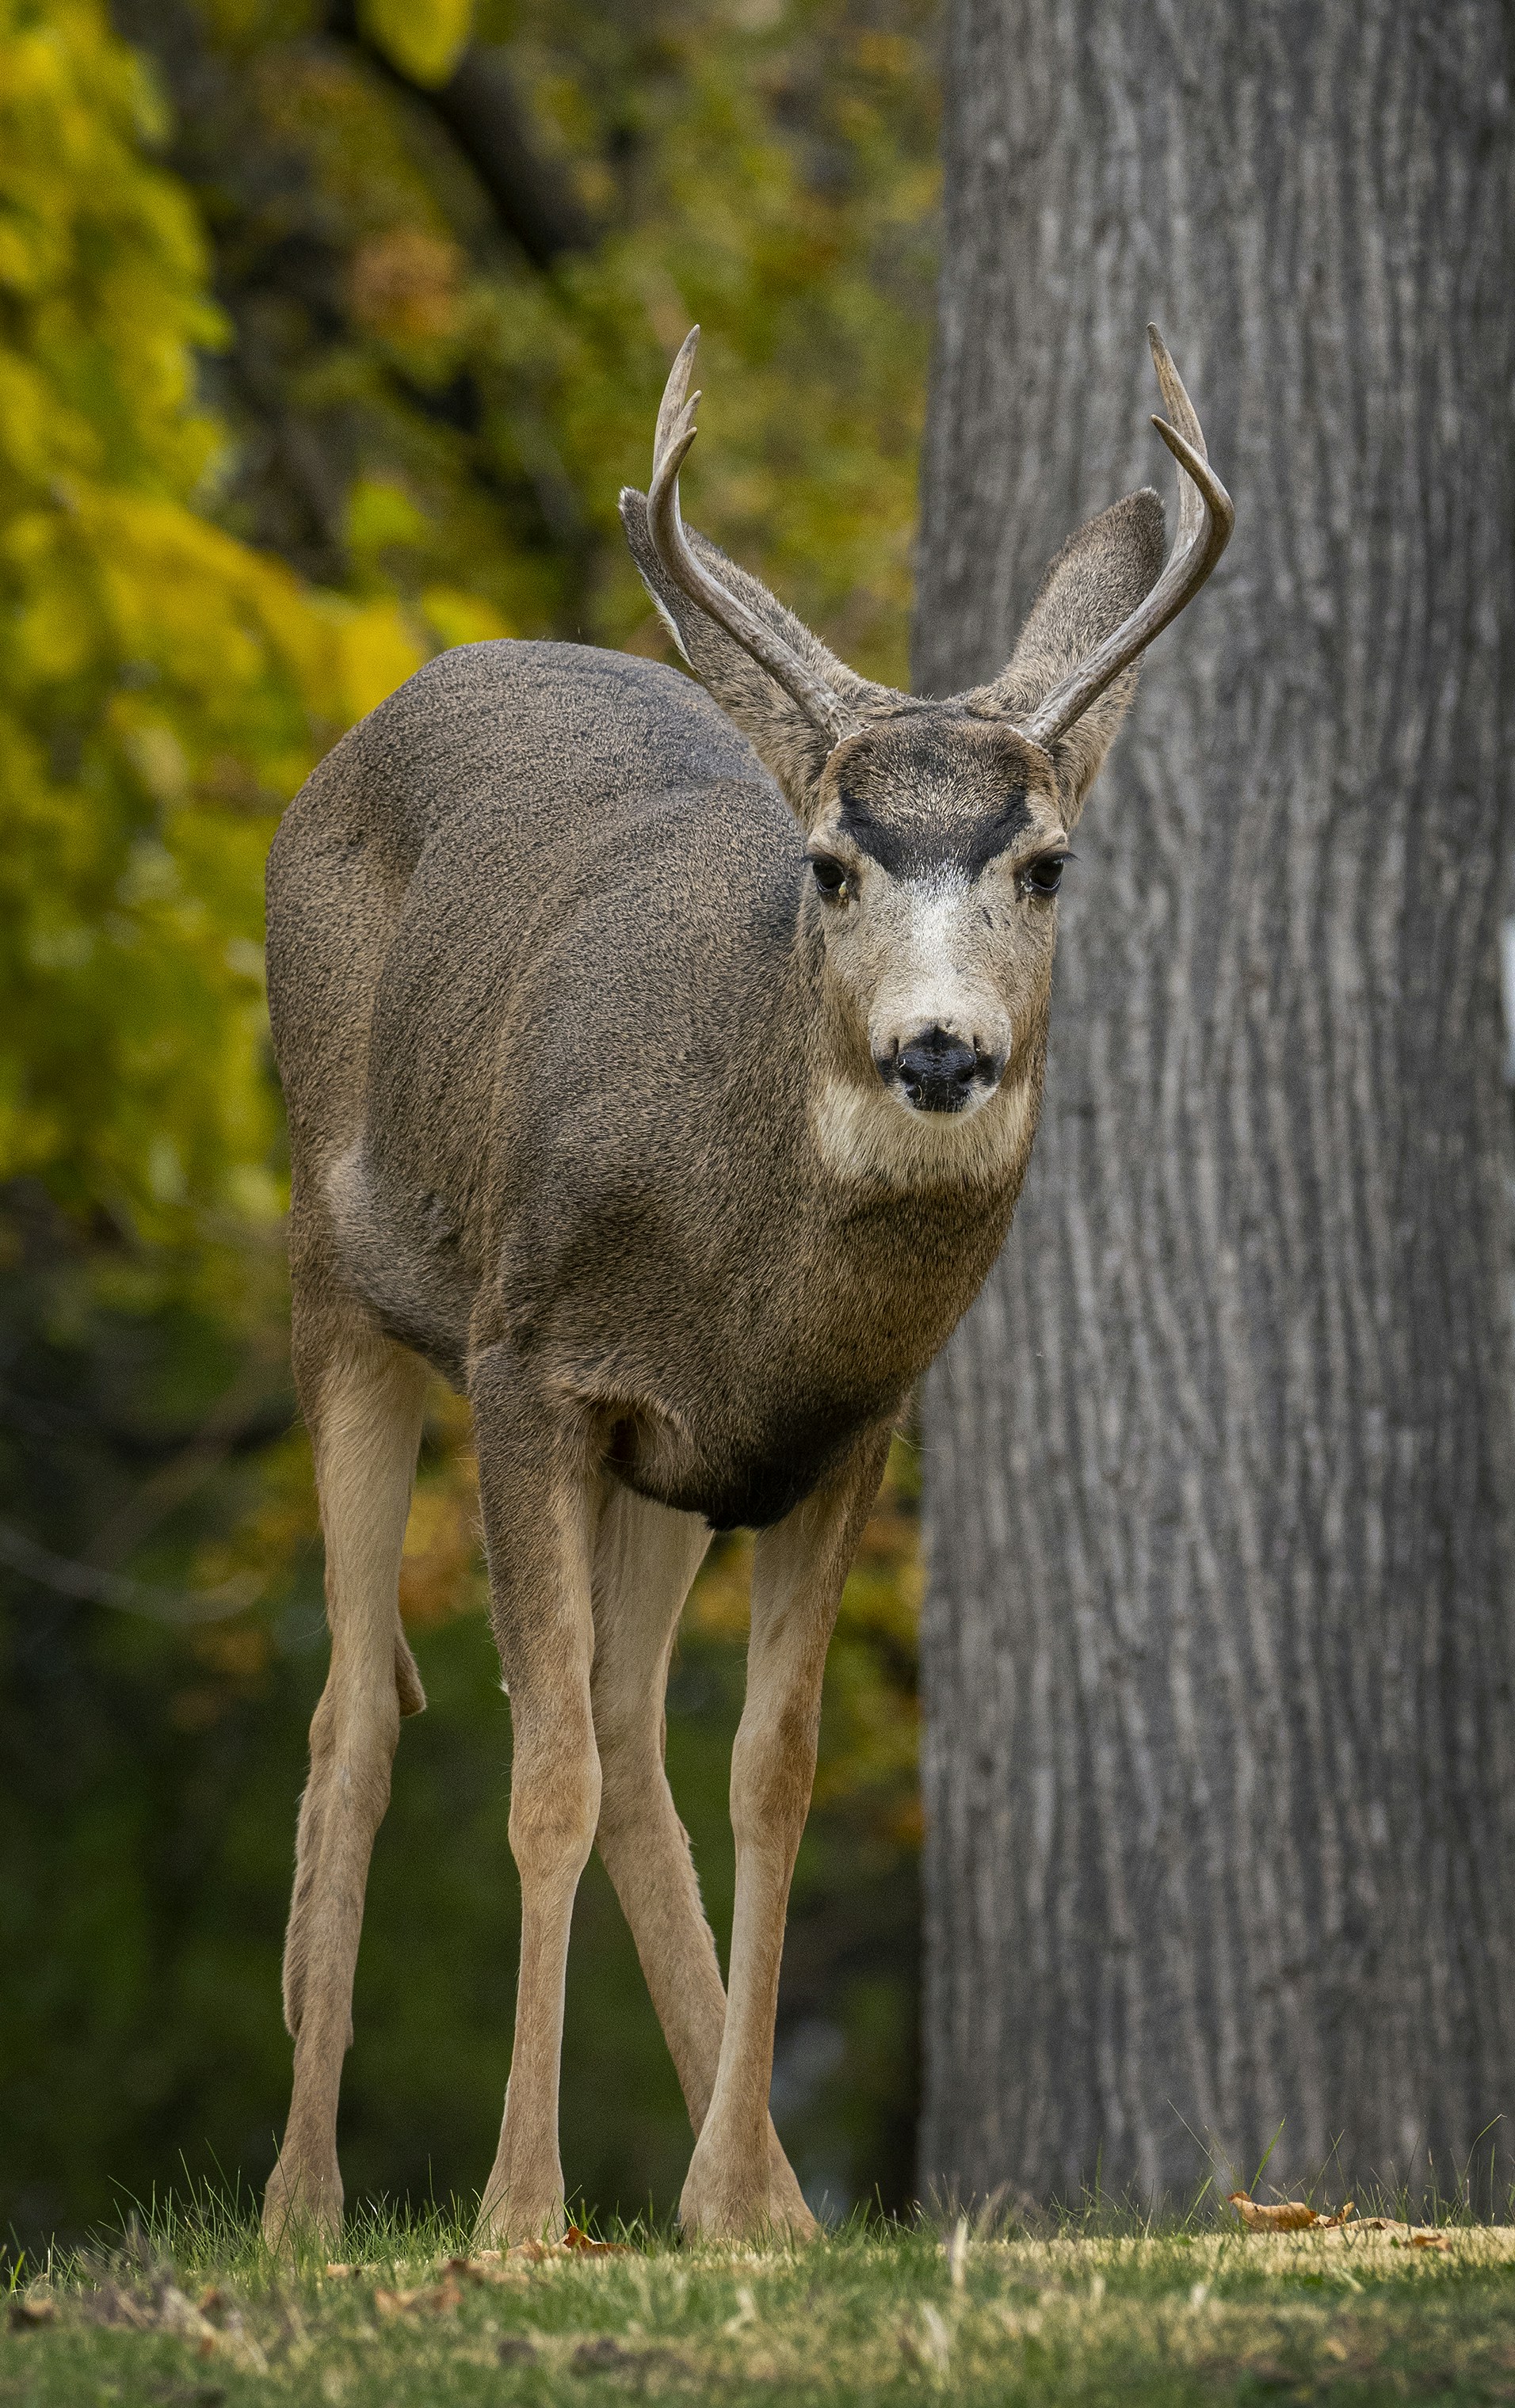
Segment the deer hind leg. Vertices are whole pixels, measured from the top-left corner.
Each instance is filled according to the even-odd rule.
[[[311,1432],[325,1545],[331,1668],[310,1727],[310,1773],[299,1813],[295,1885],[284,1956],[284,2017],[296,2043],[293,2096],[283,2143],[264,2200],[264,2230],[276,2248],[304,2227],[335,2240],[343,2208],[335,2134],[341,2063],[352,2036],[352,1996],[370,1851],[388,1799],[400,1716],[422,1710],[426,1698],[397,1617],[398,1570],[421,1427],[426,1369],[416,1357],[382,1338],[354,1311],[313,1332],[296,1326],[296,1378]]]
[[[868,1433],[831,1481],[757,1541],[746,1698],[731,1760],[731,1804],[738,1863],[729,2000],[714,2089],[681,2198],[680,2215],[685,2230],[713,2237],[751,2236],[770,2224],[768,2108],[783,1938],[790,1883],[814,1778],[825,1659],[844,1580],[887,1459],[889,1431]],[[806,2237],[816,2229],[807,2212],[788,2224]]]
[[[518,1388],[499,1349],[478,1365],[471,1385],[494,1625],[511,1705],[513,1741],[509,1832],[521,1890],[521,1948],[512,2054],[498,2149],[482,2198],[477,2229],[481,2241],[512,2241],[560,2234],[565,2219],[558,2144],[558,2101],[567,1956],[574,1896],[594,1840],[601,1784],[589,1698],[593,1640],[589,1564],[601,1490],[599,1478],[551,1426],[549,1413]]]
[[[671,1655],[682,1608],[711,1536],[702,1517],[671,1511],[617,1487],[610,1491],[599,1519],[593,1565],[595,1641],[590,1697],[603,1783],[597,1843],[628,1919],[698,2139],[714,2089],[727,2000],[714,1939],[702,1907],[687,1836],[677,1813],[666,1774],[664,1699]],[[770,2121],[768,2128],[770,2219],[776,2225],[804,2225],[808,2219],[800,2187]]]

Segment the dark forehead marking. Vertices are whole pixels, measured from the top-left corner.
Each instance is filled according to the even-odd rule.
[[[923,876],[950,864],[974,880],[1033,820],[1024,788],[1012,788],[999,808],[902,825],[879,818],[865,802],[844,795],[841,803],[841,824],[856,844],[893,877]]]

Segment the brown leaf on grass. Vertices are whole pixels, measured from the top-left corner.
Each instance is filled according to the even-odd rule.
[[[1362,2232],[1388,2235],[1390,2246],[1407,2246],[1450,2253],[1451,2243],[1446,2235],[1433,2228],[1415,2228],[1403,2221],[1379,2215],[1360,2219],[1355,2229]]]
[[[569,2245],[565,2243],[532,2240],[513,2243],[506,2248],[489,2248],[473,2252],[467,2261],[471,2279],[492,2281],[506,2279],[505,2269],[525,2264],[535,2265],[562,2258]]]
[[[438,2286],[397,2290],[378,2286],[372,2295],[375,2312],[385,2320],[415,2315],[453,2314],[460,2306],[463,2295],[461,2286],[454,2274],[448,2272]]]
[[[628,2254],[630,2244],[610,2243],[594,2239],[584,2229],[571,2223],[567,2228],[563,2244],[566,2249],[588,2256],[602,2257]]]
[[[441,2272],[444,2281],[449,2279],[479,2286],[499,2286],[514,2283],[519,2271],[519,2248],[509,2251],[485,2250],[468,2257],[455,2256],[446,2260]],[[541,2254],[538,2244],[530,2244]]]
[[[14,2298],[9,2304],[8,2320],[10,2329],[18,2332],[36,2329],[54,2322],[57,2317],[57,2305],[55,2300],[46,2296]]]
[[[1333,2213],[1320,2213],[1301,2200],[1267,2204],[1255,2202],[1248,2194],[1239,2191],[1230,2195],[1228,2202],[1233,2206],[1246,2229],[1258,2231],[1283,2232],[1316,2229],[1323,2230],[1338,2229],[1356,2219],[1355,2204],[1349,2200]]]
[[[1237,2191],[1228,2199],[1247,2230],[1272,2232],[1299,2230],[1314,2228],[1323,2221],[1317,2211],[1303,2200],[1264,2205],[1255,2202],[1248,2194]]]
[[[450,2284],[455,2289],[463,2283],[477,2285],[504,2285],[515,2282],[523,2266],[533,2266],[572,2256],[599,2258],[628,2254],[631,2244],[599,2242],[577,2226],[570,2225],[562,2242],[527,2241],[503,2248],[486,2248],[448,2258],[441,2269],[443,2292]],[[411,2292],[385,2292],[385,2300],[408,2303],[397,2310],[392,2303],[381,2309],[382,2314],[408,2313],[435,2301],[437,2295],[419,2290]]]

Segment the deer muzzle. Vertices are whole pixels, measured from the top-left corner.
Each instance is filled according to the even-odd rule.
[[[887,1055],[875,1057],[875,1066],[885,1085],[896,1087],[912,1109],[920,1111],[953,1113],[963,1111],[990,1094],[1003,1072],[1003,1060],[934,1025]]]

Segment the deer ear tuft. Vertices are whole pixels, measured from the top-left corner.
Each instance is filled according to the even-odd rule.
[[[1029,716],[1062,677],[1126,620],[1154,586],[1164,564],[1164,509],[1157,492],[1145,488],[1126,496],[1091,520],[1066,543],[1048,567],[1009,664],[997,681],[967,697],[970,709],[1016,720]],[[1134,694],[1137,671],[1134,666],[1114,681],[1053,747],[1053,753],[1068,824],[1076,817]]]
[[[747,737],[802,822],[809,822],[830,745],[786,690],[673,581],[658,559],[651,538],[645,495],[628,487],[620,495],[620,515],[633,560],[653,601],[684,658],[720,706]],[[849,670],[755,579],[691,528],[686,530],[689,543],[724,586],[771,626],[825,684],[863,716],[879,691]]]

